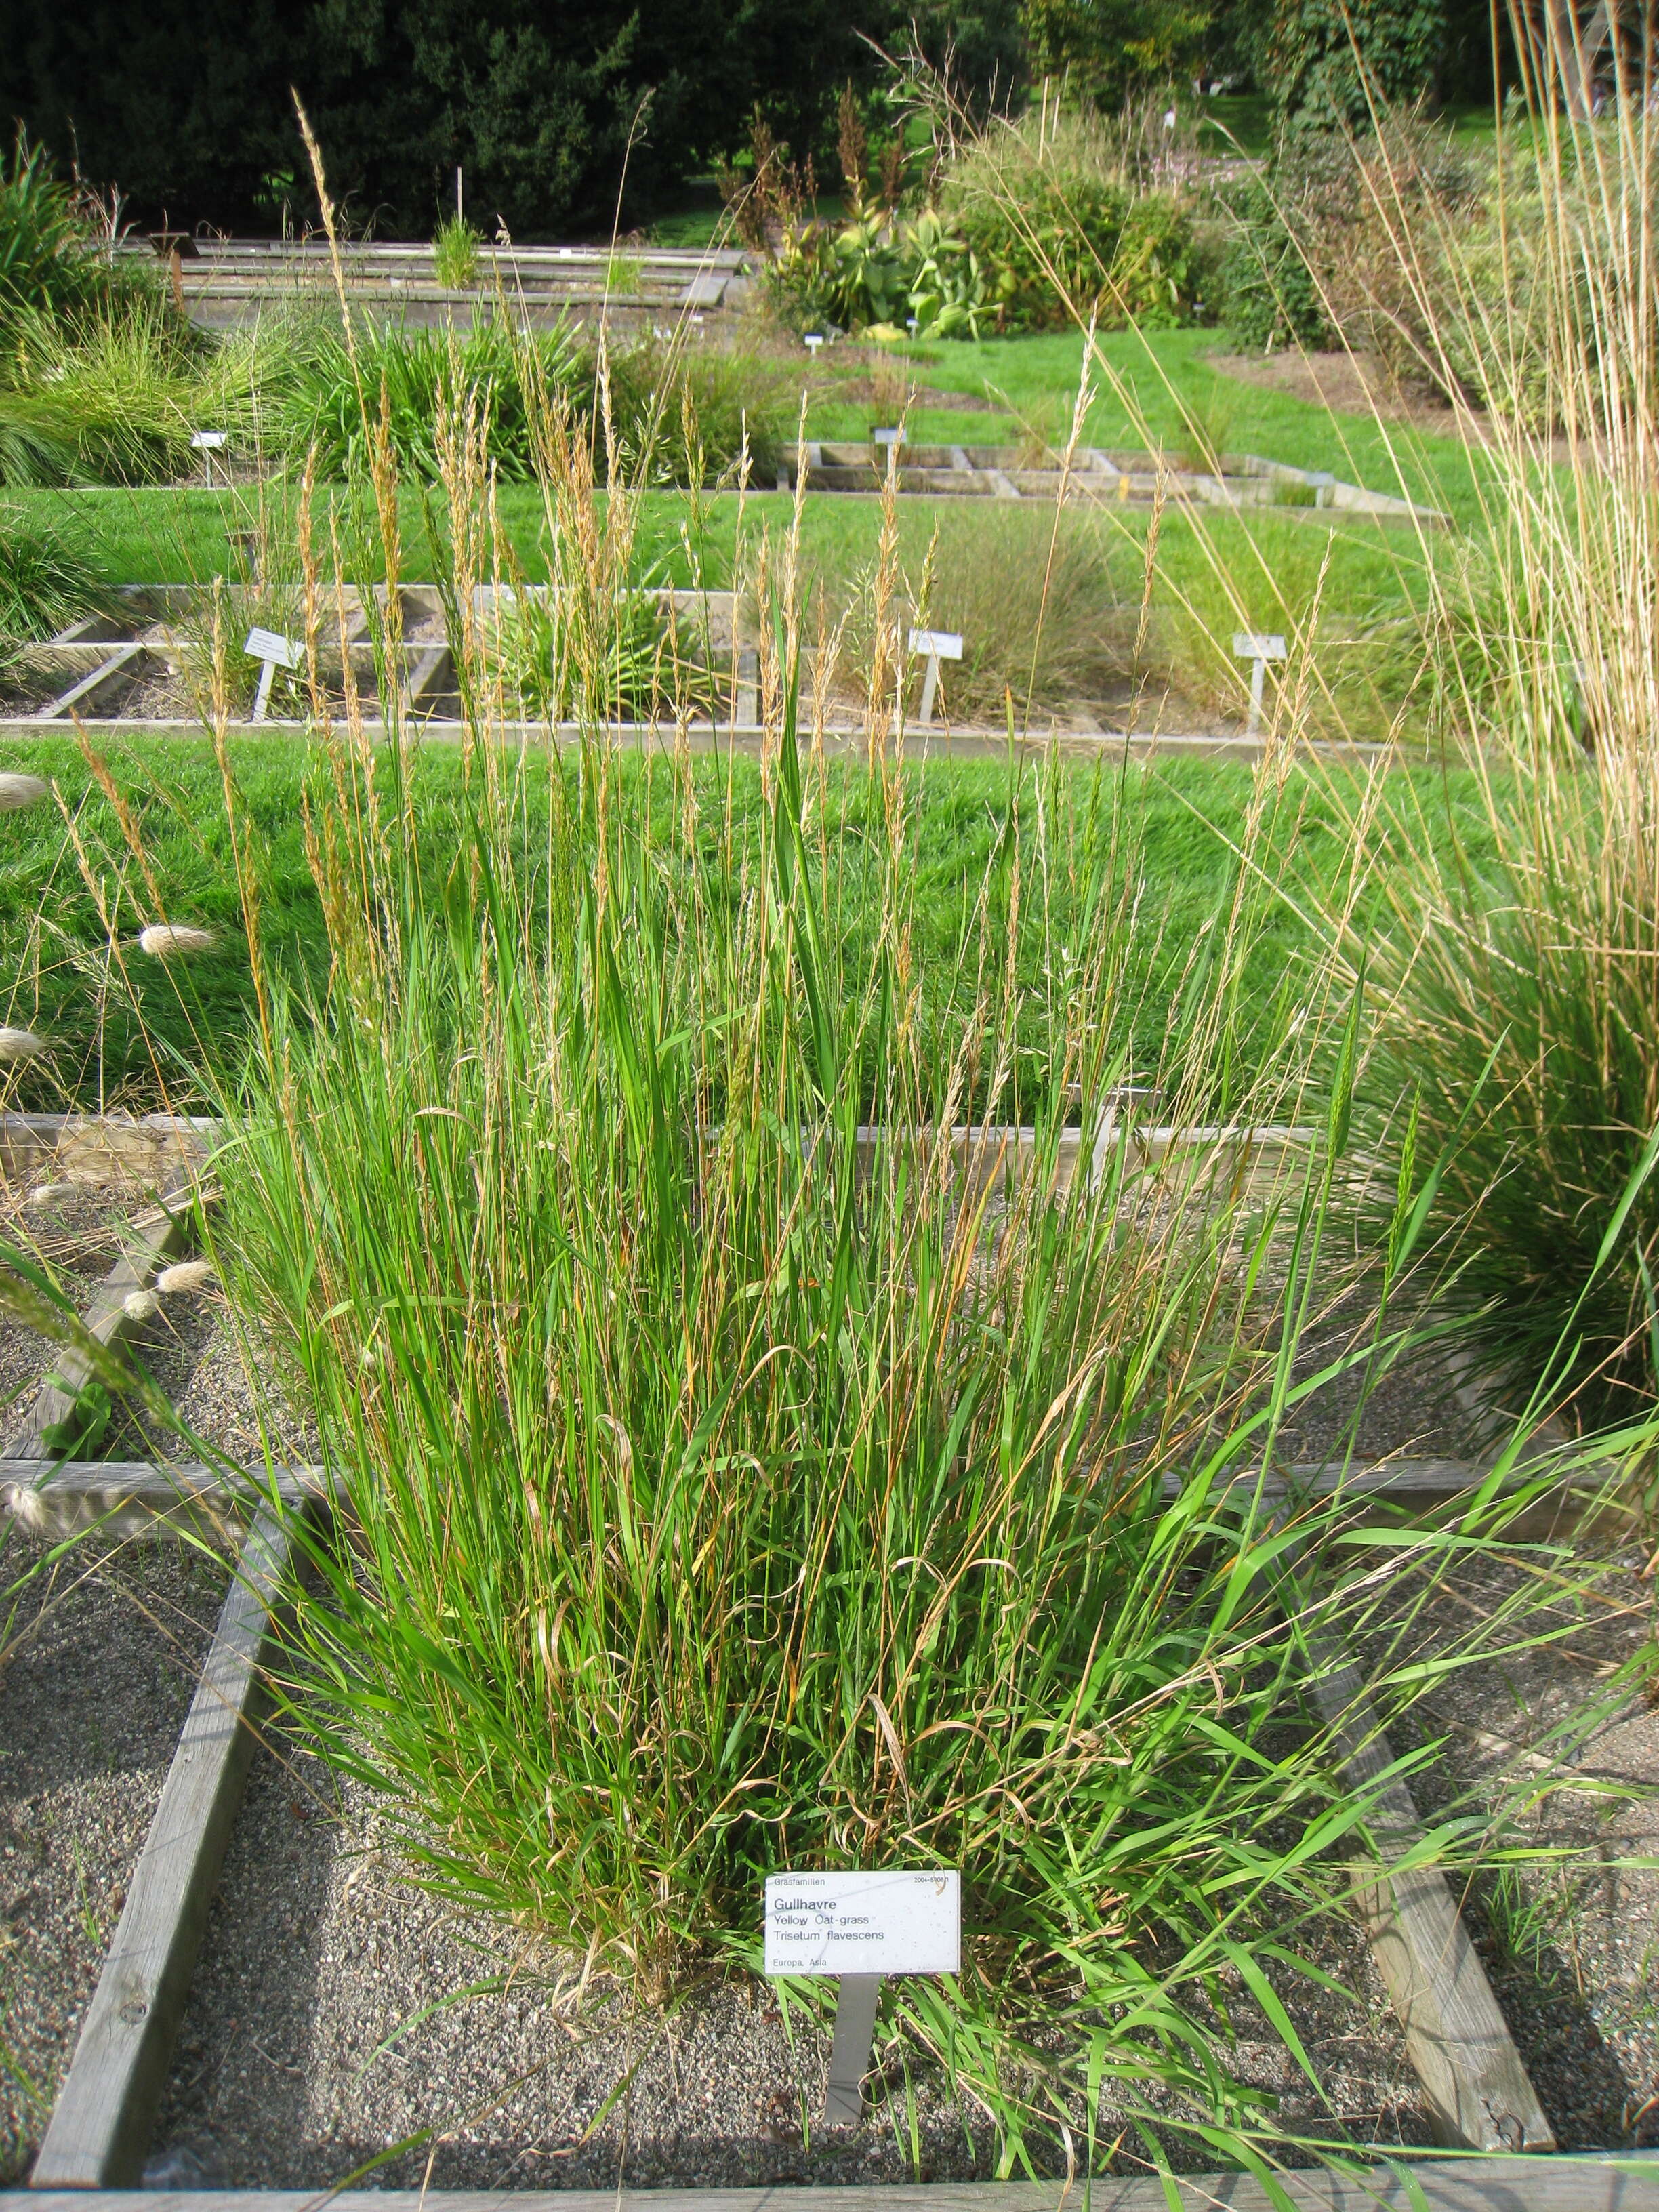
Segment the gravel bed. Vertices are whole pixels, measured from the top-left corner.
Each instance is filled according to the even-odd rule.
[[[579,1978],[505,1923],[447,1907],[406,1881],[369,1793],[288,1742],[262,1753],[232,1841],[156,2132],[153,2178],[173,2185],[323,2189],[377,2159],[375,2185],[444,2188],[720,2186],[904,2180],[984,2179],[992,2174],[990,2127],[951,2097],[925,2060],[888,2055],[885,2094],[855,2128],[819,2130],[828,2039],[809,2020],[783,2018],[770,1985],[745,1977],[695,1988],[670,2012],[646,2012]],[[1346,2000],[1288,1978],[1283,1992],[1353,2138],[1364,2142],[1428,2142],[1420,2094],[1362,1941],[1351,1930],[1323,1945],[1318,1963],[1356,1990]],[[1288,2124],[1328,2129],[1282,2045],[1245,2008],[1235,2060],[1245,2077],[1279,2094]]]
[[[227,1583],[223,1573],[198,1551],[167,1546],[80,1547],[23,1589],[8,1631],[4,1592],[43,1557],[43,1547],[0,1519],[0,2186],[24,2179],[70,2057],[169,1763]]]
[[[808,2020],[784,2018],[768,1984],[738,1978],[696,1987],[668,2014],[634,2009],[613,1989],[589,1988],[508,1924],[448,1908],[405,1881],[371,1794],[275,1735],[261,1752],[232,1843],[159,2124],[152,2179],[163,2185],[324,2188],[371,2164],[377,2185],[600,2187],[969,2179],[991,2172],[989,2126],[951,2097],[925,2061],[890,2048],[883,2092],[857,2129],[817,2129],[828,2040]],[[47,1605],[29,1595],[0,1699],[0,2181],[21,2178],[63,2069],[165,1771],[224,1583],[222,1571],[194,1553],[153,1546],[72,1555]],[[1659,2144],[1659,1875],[1622,1862],[1659,1854],[1659,1711],[1626,1694],[1579,1761],[1632,1787],[1636,1800],[1553,1793],[1514,1813],[1519,1833],[1577,1855],[1569,1862],[1474,1881],[1465,1909],[1563,2148]],[[1595,1696],[1650,1633],[1652,1587],[1620,1560],[1595,1601],[1573,1600],[1571,1636],[1548,1650],[1468,1669],[1437,1688],[1431,1718],[1454,1745],[1441,1778],[1419,1785],[1425,1804],[1460,1780],[1488,1791],[1537,1771],[1525,1747]],[[1431,2140],[1420,2094],[1367,1950],[1354,1929],[1328,1931],[1317,1960],[1352,1996],[1296,1981],[1281,1990],[1351,2139],[1390,2146]],[[242,1353],[216,1296],[170,1297],[137,1347],[149,1371],[203,1440],[245,1460],[264,1450]],[[1437,1360],[1424,1359],[1385,1379],[1362,1413],[1360,1453],[1471,1456],[1479,1442]],[[6,1208],[39,1252],[92,1287],[117,1255],[131,1197],[85,1190],[45,1208]],[[1279,2097],[1287,2128],[1329,2130],[1283,2044],[1235,1997],[1235,2068]],[[1285,1454],[1315,1460],[1340,1449],[1361,1385],[1345,1376],[1297,1409]],[[0,1387],[24,1391],[51,1357],[41,1340],[0,1325]],[[186,1440],[124,1413],[103,1453],[190,1452]],[[1461,1577],[1443,1616],[1496,1602],[1519,1571],[1486,1566]],[[1310,1334],[1302,1372],[1325,1362],[1356,1315],[1338,1308]],[[286,1456],[314,1457],[314,1442],[294,1422],[271,1442]],[[13,1534],[7,1560],[32,1556]]]
[[[1444,1347],[1435,1346],[1408,1356],[1369,1383],[1363,1364],[1340,1374],[1291,1408],[1277,1447],[1283,1459],[1316,1463],[1344,1457],[1351,1448],[1362,1462],[1395,1456],[1465,1459],[1481,1455],[1483,1421],[1459,1401]],[[1357,1345],[1364,1346],[1374,1307],[1362,1284],[1313,1316],[1298,1347],[1292,1378],[1304,1382]],[[1412,1317],[1401,1313],[1396,1325],[1405,1326]]]
[[[1475,1874],[1462,1900],[1472,1933],[1544,2107],[1565,2150],[1659,2147],[1659,1871],[1631,1862],[1659,1858],[1659,1712],[1646,1687],[1654,1626],[1654,1584],[1644,1577],[1644,1553],[1608,1557],[1590,1595],[1554,1594],[1524,1568],[1489,1562],[1460,1572],[1434,1610],[1441,1619],[1491,1610],[1520,1589],[1539,1601],[1538,1609],[1507,1642],[1557,1632],[1559,1641],[1463,1668],[1435,1687],[1422,1718],[1447,1738],[1443,1767],[1413,1786],[1425,1808],[1444,1801],[1455,1784],[1505,1809],[1513,1841],[1563,1855],[1553,1862]],[[1563,1773],[1590,1782],[1595,1795],[1555,1786]],[[1559,1572],[1563,1564],[1540,1549],[1531,1564]],[[1563,1723],[1572,1733],[1560,1744],[1545,1741]]]
[[[126,1224],[146,1201],[140,1192],[118,1187],[47,1183],[42,1180],[33,1188],[54,1190],[49,1200],[39,1201],[26,1189],[9,1186],[0,1195],[0,1235],[42,1267],[52,1272],[77,1308],[83,1311],[125,1249]],[[27,1426],[34,1385],[44,1380],[61,1356],[62,1346],[6,1316],[0,1314],[0,1398],[6,1434],[15,1436]]]

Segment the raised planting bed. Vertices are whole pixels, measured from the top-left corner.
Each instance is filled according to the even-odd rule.
[[[890,431],[878,441],[812,441],[798,448],[780,484],[797,483],[804,471],[807,489],[827,492],[878,494],[885,488],[890,468],[900,495],[1077,501],[1145,507],[1171,502],[1234,509],[1337,512],[1449,527],[1449,517],[1404,498],[1348,483],[1325,471],[1315,471],[1248,454],[1224,457],[1218,473],[1194,469],[1169,456],[1079,447],[1068,458],[1053,450],[1034,453],[1027,447],[902,442]]]
[[[383,318],[389,313],[413,326],[438,326],[506,301],[517,318],[537,326],[601,314],[641,322],[716,314],[739,305],[749,291],[745,257],[737,250],[477,246],[475,281],[459,289],[439,282],[430,245],[345,241],[339,249],[338,271],[325,239],[297,241],[201,238],[167,240],[179,297],[191,320],[209,330],[234,326],[292,301],[325,309],[336,307],[342,284],[349,307]]]
[[[761,654],[729,592],[657,588],[637,593],[660,642],[647,675],[610,718],[586,721],[531,711],[525,625],[555,599],[552,586],[477,586],[463,649],[501,659],[501,695],[471,724],[463,719],[455,645],[438,587],[414,582],[398,586],[400,726],[441,743],[484,734],[511,744],[602,736],[617,743],[661,749],[764,750],[777,710],[764,694]],[[216,725],[212,599],[192,586],[122,586],[111,612],[81,618],[47,641],[19,647],[0,685],[0,735],[27,736],[54,726],[130,734],[202,732]],[[1036,709],[1014,742],[1018,750],[1060,749],[1094,757],[1107,747],[1141,758],[1161,753],[1257,760],[1271,740],[1219,725],[1202,730],[1165,726],[1181,704],[1143,696],[1144,687],[1126,683],[1121,698]],[[319,627],[316,675],[328,713],[348,714],[347,668],[356,688],[361,728],[373,740],[386,736],[369,611],[352,588],[337,608],[331,593]],[[229,721],[255,726],[256,665],[243,648],[255,626],[299,646],[303,623],[294,607],[275,612],[246,588],[231,595],[223,617]],[[1007,757],[1007,729],[919,715],[923,678],[918,663],[906,696],[905,750],[910,757]],[[256,726],[289,734],[311,730],[309,675],[298,654],[295,667],[278,672]],[[832,751],[868,748],[864,702],[831,695],[814,739]],[[1310,744],[1321,757],[1382,760],[1407,757],[1391,745],[1320,741]],[[810,699],[817,649],[803,647],[802,697]]]
[[[276,2208],[276,2191],[325,2190],[373,2164],[377,2182],[437,2191],[523,2189],[603,2190],[609,2207],[625,2182],[691,2191],[676,2202],[730,2212],[759,2200],[694,2193],[793,2185],[804,2212],[823,2184],[857,2188],[844,2205],[905,2203],[1009,2212],[1055,2197],[991,2184],[989,2127],[939,2075],[878,2034],[870,2102],[856,2127],[821,2129],[828,2034],[760,1984],[714,1978],[665,2011],[639,2012],[523,1932],[428,1899],[404,1881],[379,1805],[263,1719],[258,1662],[287,1539],[256,1494],[214,1467],[165,1457],[166,1436],[129,1427],[106,1462],[42,1461],[40,1420],[64,1393],[49,1387],[31,1402],[0,1474],[32,1542],[116,1504],[115,1529],[209,1532],[240,1555],[234,1581],[188,1546],[72,1553],[106,1580],[129,1559],[190,1624],[178,1646],[197,1664],[211,1604],[223,1601],[193,1704],[174,1674],[144,1720],[144,1789],[101,1850],[100,1937],[120,1912],[101,1978],[33,1981],[32,2094],[10,2122],[20,2149],[57,2098],[28,2203],[134,2183],[190,2192],[195,2204]],[[1287,1978],[1279,1996],[1321,2062],[1338,2120],[1358,2153],[1424,2148],[1437,2139],[1505,2154],[1639,2139],[1641,2118],[1570,2087],[1576,2055],[1522,2036],[1540,2069],[1530,2077],[1445,1880],[1431,1868],[1388,1874],[1422,1834],[1415,1791],[1395,1780],[1383,1798],[1382,1859],[1355,1866],[1364,1911],[1331,1932],[1317,1961],[1349,1994]],[[82,1178],[53,1199],[13,1193],[15,1217],[40,1216],[40,1240],[80,1237],[94,1330],[112,1339],[125,1314],[152,1373],[167,1331],[195,1352],[167,1373],[166,1389],[211,1443],[258,1468],[252,1392],[238,1392],[210,1291],[134,1317],[125,1302],[169,1244],[146,1192],[93,1188],[100,1144],[108,1166],[147,1157],[168,1191],[206,1155],[207,1125],[34,1117],[0,1125],[0,1153],[33,1190]],[[1510,2207],[1659,2203],[1647,2170],[1514,2155],[1395,2179],[1296,2179],[1297,2203]],[[1339,1471],[1316,1461],[1286,1471],[1285,1492],[1343,1482],[1360,1511],[1398,1515],[1474,1486],[1468,1387],[1455,1380],[1430,1409],[1407,1382],[1360,1432],[1360,1456],[1409,1447],[1444,1455]],[[1120,1121],[1115,1136],[1147,1165],[1188,1145],[1227,1183],[1280,1173],[1301,1140],[1295,1130],[1175,1132]],[[1328,2125],[1273,2024],[1237,1994],[1241,2072],[1281,2094],[1287,2124]],[[1389,1767],[1358,1671],[1316,1686],[1359,1782]],[[299,1433],[274,1438],[277,1488],[297,1508],[326,1514],[332,1502]],[[1018,1167],[1027,1133],[959,1131],[957,1154],[969,1188]],[[41,1663],[106,1685],[106,1616],[92,1613],[81,1643],[37,1641]],[[1188,2203],[1267,2203],[1246,2176],[1194,2177]],[[1167,2203],[1161,2185],[1101,2178],[1091,2201],[1130,2208]],[[1617,1665],[1632,1632],[1615,1597],[1616,1630],[1579,1663]],[[42,1859],[55,1888],[43,1915],[71,1912],[68,1856]],[[18,1802],[40,1796],[27,1759],[0,1767]],[[184,1729],[163,1786],[153,1748],[161,1726]],[[1304,1424],[1311,1444],[1344,1413],[1315,1402]],[[1619,2047],[1613,2068],[1644,2063],[1639,2039]],[[183,1595],[167,1581],[195,1559],[200,1576]],[[1094,1135],[1072,1148],[1073,1171],[1098,1150]],[[866,1152],[915,1139],[870,1130]],[[0,1685],[0,1727],[10,1723],[11,1680]],[[132,1848],[143,1817],[155,1821],[143,1853]],[[1290,1555],[1283,1601],[1298,1602]]]

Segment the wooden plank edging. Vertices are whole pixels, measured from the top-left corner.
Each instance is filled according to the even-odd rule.
[[[97,2190],[138,2181],[223,1855],[247,1775],[263,1696],[262,1667],[277,1590],[291,1559],[292,1539],[270,1514],[261,1513],[246,1542],[107,1955],[33,2170],[31,2189]]]
[[[519,2191],[385,2190],[343,2192],[244,2190],[0,2192],[0,2212],[1171,2212],[1172,2204],[1187,2212],[1282,2212],[1286,2201],[1300,2212],[1659,2212],[1659,2156],[1639,2154],[1561,2156],[1542,2161],[1507,2157],[1396,2160],[1349,2175],[1316,2170],[1284,2171],[1275,2177],[1276,2197],[1249,2174],[1215,2172],[1174,2176],[1102,2176],[1083,2182],[820,2186],[780,2185],[753,2188]]]
[[[187,1525],[217,1532],[244,1526],[264,1503],[286,1510],[330,1506],[337,1482],[319,1465],[285,1462],[246,1472],[195,1461],[67,1461],[54,1464],[30,1456],[0,1456],[0,1506],[40,1535],[65,1536],[100,1523],[112,1534],[135,1534],[154,1522],[163,1533]],[[1451,1504],[1480,1488],[1492,1473],[1491,1463],[1434,1459],[1400,1459],[1349,1468],[1310,1464],[1290,1466],[1282,1475],[1263,1479],[1256,1468],[1240,1469],[1213,1492],[1212,1504],[1223,1504],[1227,1489],[1261,1487],[1264,1502],[1335,1498],[1417,1511]],[[1537,1480],[1540,1468],[1530,1463],[1512,1469],[1503,1487],[1510,1491]],[[1547,1514],[1565,1519],[1572,1504],[1559,1484],[1548,1493]],[[1171,1473],[1162,1477],[1162,1495],[1170,1502],[1182,1493],[1181,1480]]]
[[[1355,1897],[1373,1956],[1402,2028],[1406,2046],[1443,2141],[1483,2154],[1554,2152],[1557,2140],[1441,1869],[1430,1863],[1395,1870],[1423,1843],[1425,1832],[1417,1805],[1377,1720],[1363,1674],[1329,1630],[1315,1627],[1307,1638],[1312,1698],[1334,1742],[1348,1790],[1371,1801],[1366,1824],[1372,1847],[1351,1851]],[[1298,1544],[1286,1553],[1276,1576],[1279,1597],[1292,1623],[1310,1611]]]
[[[127,1224],[135,1242],[106,1275],[95,1297],[82,1317],[86,1331],[106,1349],[115,1350],[141,1333],[146,1321],[126,1311],[125,1300],[131,1294],[148,1289],[159,1262],[180,1249],[188,1227],[188,1194],[173,1193],[170,1199]],[[58,1380],[44,1382],[34,1395],[25,1429],[9,1447],[8,1456],[50,1463],[59,1458],[59,1448],[46,1442],[46,1432],[76,1418],[81,1392],[93,1378],[93,1370],[82,1352],[71,1346],[58,1363]]]
[[[1408,1855],[1425,1832],[1407,1783],[1398,1776],[1377,1784],[1394,1760],[1386,1737],[1377,1727],[1358,1669],[1349,1663],[1316,1674],[1312,1686],[1316,1703],[1342,1747],[1345,1774],[1354,1790],[1372,1792],[1376,1808],[1370,1824],[1380,1859],[1354,1861],[1355,1897],[1376,1962],[1401,2025],[1409,2057],[1446,2139],[1485,2152],[1553,2152],[1557,2140],[1442,1870],[1431,1865],[1395,1871],[1392,1863]]]

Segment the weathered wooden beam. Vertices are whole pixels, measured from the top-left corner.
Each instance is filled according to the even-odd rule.
[[[1659,2212],[1659,2158],[1638,2154],[1530,2160],[1496,2157],[1454,2161],[1404,2159],[1344,2175],[1314,2170],[1286,2171],[1276,2176],[1273,2194],[1249,2174],[1215,2172],[1159,2177],[1107,2175],[1068,2185],[1064,2182],[590,2191],[512,2191],[387,2190],[335,2194],[268,2190],[169,2191],[102,2191],[96,2194],[0,2193],[0,2212],[313,2212],[325,2201],[329,2212]]]
[[[1426,1832],[1408,1785],[1398,1773],[1360,1672],[1328,1632],[1316,1629],[1308,1640],[1311,1696],[1334,1741],[1347,1787],[1371,1802],[1365,1823],[1372,1849],[1357,1850],[1352,1862],[1356,1899],[1372,1951],[1443,2141],[1483,2153],[1550,2152],[1557,2148],[1553,2132],[1443,1875],[1434,1865],[1405,1866]],[[1293,1620],[1308,1609],[1293,1558],[1287,1561],[1279,1594]]]
[[[130,641],[116,647],[101,665],[81,678],[38,711],[33,720],[43,721],[65,719],[91,705],[104,692],[134,680],[141,672],[143,659],[155,650],[147,642]]]
[[[326,1507],[332,1490],[325,1468],[303,1462],[283,1462],[246,1472],[192,1461],[75,1461],[52,1464],[36,1456],[0,1456],[0,1506],[40,1534],[61,1537],[101,1524],[113,1534],[136,1534],[152,1521],[162,1528],[203,1527],[216,1531],[245,1525],[261,1505]],[[1335,1495],[1411,1512],[1467,1497],[1487,1480],[1490,1464],[1435,1459],[1400,1460],[1343,1469],[1323,1465],[1292,1466],[1259,1486],[1265,1503],[1289,1498],[1324,1499]],[[1231,1477],[1226,1488],[1256,1489],[1258,1472],[1243,1469]],[[1162,1495],[1171,1501],[1181,1494],[1181,1478],[1170,1473],[1161,1479]],[[1510,1486],[1534,1479],[1523,1470],[1507,1478]],[[1214,1501],[1219,1508],[1226,1493],[1218,1488]]]
[[[285,1465],[254,1476],[196,1462],[67,1462],[53,1467],[35,1460],[0,1457],[0,1508],[42,1538],[58,1540],[96,1528],[112,1536],[196,1532],[218,1538],[247,1528],[264,1505],[287,1511],[326,1504],[329,1489],[320,1469]]]
[[[161,1115],[141,1116],[7,1113],[0,1115],[0,1173],[9,1179],[33,1176],[49,1168],[88,1183],[131,1182],[151,1189],[167,1189],[200,1170],[208,1150],[221,1131],[216,1118]]]
[[[291,1539],[271,1515],[261,1513],[247,1538],[107,1956],[32,2176],[32,2189],[104,2189],[135,2184],[140,2178],[207,1916],[252,1753],[263,1695],[263,1666],[280,1583],[289,1563]]]
[[[157,1206],[135,1218],[128,1227],[134,1242],[106,1277],[94,1301],[82,1317],[87,1331],[100,1344],[112,1350],[135,1337],[146,1323],[126,1310],[125,1301],[131,1294],[148,1288],[160,1261],[181,1248],[188,1226],[188,1194],[174,1194]],[[47,1434],[76,1419],[79,1394],[94,1376],[85,1355],[71,1346],[58,1363],[58,1379],[43,1384],[36,1394],[23,1428],[9,1446],[9,1457],[50,1463],[61,1456],[61,1444],[46,1442]]]
[[[1436,1867],[1396,1868],[1425,1833],[1414,1801],[1406,1784],[1397,1777],[1380,1788],[1370,1826],[1381,1857],[1378,1868],[1355,1862],[1356,1897],[1375,1959],[1403,2030],[1407,2050],[1446,2141],[1481,2151],[1549,2152],[1557,2148],[1554,2134],[1443,1875]],[[1344,1768],[1353,1787],[1370,1786],[1392,1758],[1384,1735],[1366,1727],[1370,1711],[1362,1700],[1347,1704],[1346,1694],[1358,1683],[1356,1672],[1324,1676],[1314,1691],[1323,1716],[1356,1738]]]

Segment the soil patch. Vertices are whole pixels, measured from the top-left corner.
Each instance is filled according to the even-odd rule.
[[[1538,1851],[1533,1863],[1477,1870],[1460,1900],[1517,2044],[1564,2151],[1659,2148],[1659,1871],[1639,1862],[1659,1860],[1659,1711],[1649,1698],[1655,1593],[1641,1552],[1607,1555],[1587,1588],[1564,1589],[1550,1577],[1583,1581],[1571,1562],[1540,1547],[1462,1572],[1435,1605],[1437,1620],[1462,1626],[1522,1593],[1534,1605],[1511,1641],[1531,1645],[1450,1674],[1420,1711],[1423,1730],[1445,1730],[1445,1764],[1413,1785],[1425,1808],[1448,1802],[1455,1786],[1506,1812],[1507,1842]],[[1422,1643],[1431,1650],[1445,1631],[1428,1621]]]

